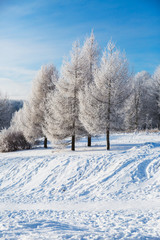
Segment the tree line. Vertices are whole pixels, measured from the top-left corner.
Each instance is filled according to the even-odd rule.
[[[129,131],[154,128],[159,128],[160,122],[160,65],[152,76],[148,72],[144,71],[134,74],[129,71],[129,66],[125,54],[119,51],[113,42],[109,41],[105,50],[101,52],[93,33],[87,38],[81,48],[79,41],[74,42],[72,48],[69,59],[63,61],[60,73],[53,64],[42,66],[36,77],[33,81],[31,93],[28,101],[25,101],[22,108],[14,114],[9,128],[1,131],[0,142],[0,151],[6,151],[15,150],[13,142],[19,141],[17,149],[23,149],[30,148],[38,138],[44,138],[44,147],[47,147],[47,138],[51,141],[53,145],[65,146],[67,144],[71,144],[71,150],[75,151],[75,146],[76,140],[86,136],[88,137],[88,146],[91,146],[91,136],[95,136],[101,134],[106,134],[106,149],[110,150],[110,131]]]
[[[7,95],[5,95],[0,92],[0,131],[5,128],[9,128],[11,120],[13,116],[13,114],[21,108],[23,107],[23,101],[21,100],[10,100]]]

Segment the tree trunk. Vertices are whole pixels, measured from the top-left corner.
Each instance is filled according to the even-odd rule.
[[[72,141],[71,150],[74,151],[75,151],[75,135],[72,135]]]
[[[88,135],[88,147],[91,147],[91,135]]]
[[[47,148],[47,139],[48,138],[44,137],[44,148]]]
[[[109,133],[110,135],[109,130],[110,129],[107,129],[106,134],[107,146],[107,150],[110,150],[110,138]]]

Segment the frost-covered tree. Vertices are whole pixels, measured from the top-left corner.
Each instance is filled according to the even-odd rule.
[[[152,93],[152,84],[151,77],[149,73],[145,71],[143,71],[138,73],[133,77],[132,88],[131,94],[126,103],[125,108],[125,117],[126,129],[130,130],[134,130],[147,129],[152,127],[154,121],[155,115],[154,117],[155,108],[155,104],[154,97]]]
[[[153,75],[154,87],[155,92],[156,96],[157,103],[159,108],[159,114],[160,112],[160,64],[156,69]]]
[[[82,52],[81,52],[83,60],[84,65],[83,66],[83,72],[84,78],[83,76],[84,81],[82,86],[81,87],[81,91],[85,91],[83,90],[92,83],[93,83],[94,79],[94,75],[97,68],[98,63],[99,59],[99,53],[100,53],[98,45],[96,41],[95,42],[95,37],[93,32],[92,30],[90,37],[86,38],[86,39],[82,48]],[[89,133],[88,138],[88,146],[91,146],[91,136]]]
[[[83,78],[84,70],[83,72],[84,64],[83,59],[81,54],[81,50],[78,42],[75,42],[72,49],[70,61],[65,60],[63,64],[61,73],[61,77],[56,86],[56,93],[52,97],[49,93],[48,98],[49,100],[47,105],[45,117],[46,121],[46,132],[53,143],[56,140],[63,140],[68,137],[71,137],[71,149],[75,151],[75,141],[76,137],[79,137],[86,132],[84,128],[79,120],[79,104],[78,93],[83,83]]]
[[[3,129],[0,133],[0,152],[9,152],[19,150],[30,149],[31,147],[30,143],[27,142],[22,132],[18,130],[18,131],[12,126],[7,129]]]
[[[11,116],[11,107],[8,99],[5,95],[4,97],[0,92],[0,131],[4,128],[8,128],[10,124]]]
[[[156,69],[152,77],[151,87],[152,95],[153,102],[152,109],[154,109],[154,113],[153,111],[154,117],[154,122],[153,127],[158,127],[159,129],[160,125],[160,64]]]
[[[96,72],[94,82],[90,87],[86,88],[86,94],[80,93],[80,106],[81,120],[84,125],[89,132],[95,134],[102,133],[106,132],[107,150],[111,149],[110,148],[110,137],[109,139],[110,130],[113,129],[119,128],[119,123],[122,115],[121,110],[126,99],[128,95],[128,85],[129,81],[128,64],[125,56],[120,53],[116,48],[114,44],[110,41],[107,47],[107,51],[105,50],[102,57],[100,67]]]
[[[98,96],[97,91],[95,84],[96,83],[91,83],[90,85],[86,85],[84,90],[79,92],[80,108],[80,116],[79,114],[80,120],[89,133],[93,135],[93,136],[101,133],[101,131],[100,130],[103,123],[101,121],[100,114],[102,107],[101,103],[97,99]]]
[[[94,74],[97,68],[98,63],[99,61],[99,57],[100,53],[98,45],[95,39],[95,37],[93,32],[92,30],[90,37],[87,37],[82,48],[81,54],[83,59],[84,67],[83,69],[84,73],[84,84],[81,86],[86,85],[88,85],[94,81]]]
[[[33,145],[34,144],[36,139],[40,137],[42,137],[37,131],[37,127],[36,127],[34,122],[35,120],[35,115],[31,112],[31,108],[29,102],[25,101],[22,108],[18,111],[15,112],[11,121],[11,126],[17,131],[21,131],[25,137],[27,141]]]
[[[28,101],[24,103],[23,107],[20,111],[16,112],[12,120],[12,125],[17,126],[23,133],[28,142],[32,143],[33,144],[37,138],[39,138],[45,136],[43,130],[45,122],[44,115],[45,110],[47,102],[47,94],[51,93],[52,94],[53,94],[55,89],[55,85],[58,79],[58,74],[57,70],[54,65],[45,65],[47,66],[42,66],[36,77],[33,82],[31,94]],[[47,147],[47,139],[48,138],[44,137],[44,147]]]
[[[157,90],[156,94],[157,94],[158,97],[157,102],[160,108],[160,64],[156,69],[153,75],[153,78],[155,86]]]
[[[47,137],[52,143],[54,145],[58,145],[62,146],[66,144],[66,137],[67,138],[71,136],[72,127],[71,124],[72,124],[71,107],[69,109],[69,99],[63,95],[64,94],[58,91],[57,88],[54,94],[48,94],[48,100],[46,105],[45,114],[45,123],[43,129],[44,132]],[[63,80],[61,79],[58,81],[60,82]]]
[[[32,148],[31,147],[31,134],[28,142],[27,139],[24,133],[27,133],[27,130],[31,128],[29,128],[30,121],[26,121],[26,120],[25,116],[27,103],[24,103],[23,108],[22,108],[18,111],[15,112],[12,118],[10,125],[10,127],[6,129],[6,128],[1,131],[0,136],[0,152],[6,152],[19,150]]]
[[[29,104],[30,114],[29,112],[30,117],[27,116],[28,119],[31,119],[31,128],[29,132],[35,132],[35,138],[41,137],[44,136],[44,147],[47,147],[47,139],[44,135],[43,131],[44,119],[44,113],[47,99],[47,95],[49,92],[53,93],[55,88],[55,85],[58,79],[58,72],[55,66],[51,64],[51,65],[42,66],[36,77],[33,82],[32,90],[31,95],[29,100]]]

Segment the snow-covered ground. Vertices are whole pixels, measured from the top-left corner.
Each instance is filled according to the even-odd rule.
[[[105,143],[105,138],[101,137],[93,139],[91,148],[86,147],[86,138],[82,139],[76,146],[76,152],[71,152],[69,148],[62,150],[56,150],[51,148],[44,150],[43,148],[9,153],[0,153],[0,239],[27,239],[31,240],[40,239],[107,239],[139,239],[143,240],[152,239],[160,239],[160,134],[156,133],[141,133],[137,134],[111,134],[111,150],[106,152]]]

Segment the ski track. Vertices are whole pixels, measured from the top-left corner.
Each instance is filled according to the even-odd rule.
[[[94,239],[160,239],[160,140],[160,135],[157,133],[141,133],[139,134],[113,134],[111,137],[111,151],[107,152],[105,149],[105,139],[102,137],[93,139],[92,148],[86,148],[84,139],[77,143],[77,148],[75,152],[71,152],[69,149],[58,151],[50,148],[46,150],[42,149],[35,149],[10,153],[0,153],[0,239]]]

